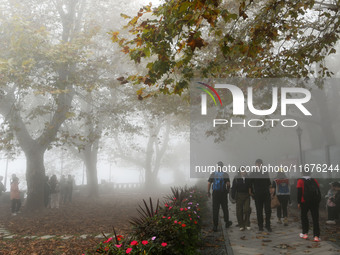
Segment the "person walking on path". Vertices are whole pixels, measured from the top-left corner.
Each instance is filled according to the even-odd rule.
[[[272,188],[274,189],[274,195],[277,195],[278,201],[279,199],[280,204],[277,208],[277,213],[278,223],[282,225],[282,221],[281,219],[283,216],[283,220],[284,226],[288,226],[288,204],[290,200],[290,190],[289,181],[284,172],[280,171],[277,175],[272,184]]]
[[[221,161],[217,163],[217,171],[212,173],[208,181],[208,197],[211,197],[211,192],[210,194],[211,186],[213,191],[212,195],[213,223],[213,231],[215,232],[217,231],[219,211],[220,205],[223,211],[225,224],[226,228],[230,227],[232,223],[229,219],[228,205],[227,200],[228,194],[230,187],[230,180],[228,174],[222,171],[223,165]]]
[[[246,227],[249,231],[250,229],[250,194],[251,184],[250,180],[247,175],[247,174],[241,166],[240,171],[240,175],[234,178],[231,190],[231,196],[233,200],[236,200],[236,214],[239,227],[241,231],[245,230]]]
[[[12,175],[12,178],[10,190],[11,208],[12,215],[15,216],[19,211],[21,207],[20,193],[19,186],[19,181],[18,177],[15,176],[17,175]]]
[[[272,232],[270,219],[271,215],[271,197],[270,193],[271,183],[268,172],[263,172],[262,167],[263,163],[262,159],[256,159],[255,164],[258,172],[253,172],[250,177],[251,177],[251,194],[255,201],[255,202],[259,231],[263,231],[263,209],[265,212],[265,228],[269,231],[267,232]]]
[[[308,215],[309,210],[311,213],[313,224],[313,234],[315,243],[320,241],[319,213],[319,206],[321,199],[321,194],[319,184],[316,179],[310,177],[310,172],[304,170],[304,176],[298,180],[297,185],[297,195],[298,207],[301,211],[301,215],[302,233],[300,233],[300,237],[304,239],[308,239],[309,224]]]

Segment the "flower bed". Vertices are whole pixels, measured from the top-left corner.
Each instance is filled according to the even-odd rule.
[[[200,217],[201,213],[201,204],[205,203],[206,197],[194,187],[190,188],[172,188],[172,195],[168,196],[164,205],[159,206],[159,201],[155,207],[150,197],[149,204],[144,200],[144,206],[138,206],[139,217],[131,219],[132,229],[132,233],[128,236],[124,237],[115,233],[112,237],[108,237],[106,241],[101,242],[94,251],[87,251],[87,255],[96,253],[103,254],[172,254],[197,254],[197,248],[199,244],[201,223]]]

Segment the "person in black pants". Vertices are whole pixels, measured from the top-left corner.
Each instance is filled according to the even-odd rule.
[[[239,175],[234,178],[233,183],[231,190],[231,195],[232,199],[236,200],[236,214],[238,223],[241,231],[246,230],[244,229],[250,230],[250,180],[247,175],[247,174],[241,166],[240,170]]]
[[[277,208],[277,213],[278,223],[282,225],[282,221],[281,219],[283,216],[283,220],[284,226],[288,226],[288,204],[290,200],[290,189],[289,180],[285,174],[285,173],[281,171],[279,172],[278,172],[277,176],[272,183],[272,187],[274,190],[274,195],[277,195],[280,204]]]
[[[212,186],[213,193],[212,194],[213,219],[213,231],[217,231],[218,221],[219,209],[221,205],[223,211],[225,224],[226,228],[230,227],[233,222],[229,221],[228,202],[228,196],[227,195],[229,191],[230,187],[230,180],[228,174],[222,171],[223,164],[221,161],[217,163],[217,172],[212,173],[208,181],[208,197],[212,197],[210,191]]]
[[[263,163],[262,159],[257,159],[255,163],[258,171],[251,174],[251,194],[255,201],[256,210],[257,216],[259,231],[263,231],[263,208],[265,212],[265,228],[269,231],[267,232],[272,232],[270,219],[271,215],[271,197],[270,193],[271,183],[268,172],[263,172],[262,167]]]
[[[319,242],[320,240],[319,214],[319,206],[321,199],[321,193],[319,188],[319,184],[316,179],[310,177],[310,172],[305,172],[303,177],[297,181],[297,192],[298,208],[301,209],[301,215],[302,233],[300,233],[300,237],[304,239],[308,239],[309,224],[308,215],[308,211],[311,211],[311,213],[313,224],[313,233],[315,242]]]

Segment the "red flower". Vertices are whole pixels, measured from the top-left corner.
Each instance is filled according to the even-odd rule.
[[[197,224],[197,221],[194,221],[194,224]]]
[[[182,227],[186,227],[186,224],[182,224]]]
[[[147,240],[143,240],[142,243],[143,245],[147,245],[148,243],[148,241]]]
[[[167,245],[167,243],[163,242],[161,245],[164,247],[168,246]]]
[[[127,248],[126,252],[127,254],[131,252],[132,250],[132,248]]]
[[[189,219],[192,220],[192,218]]]
[[[135,241],[133,241],[129,244],[134,245],[138,245],[138,242],[134,240]]]
[[[178,223],[179,224],[181,224],[180,220]]]

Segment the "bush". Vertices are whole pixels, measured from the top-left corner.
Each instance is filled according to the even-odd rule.
[[[133,218],[131,221],[133,232],[126,238],[116,234],[98,245],[95,252],[102,254],[150,254],[148,255],[159,254],[165,255],[172,254],[184,254],[188,255],[197,253],[197,247],[200,241],[200,235],[201,221],[200,217],[201,209],[200,205],[205,203],[206,198],[201,192],[197,191],[194,187],[190,188],[185,187],[183,188],[172,188],[172,195],[169,195],[164,205],[160,206],[158,200],[155,207],[150,197],[149,205],[144,199],[144,207],[140,206],[138,210],[140,218]],[[85,254],[94,254],[88,252]]]

